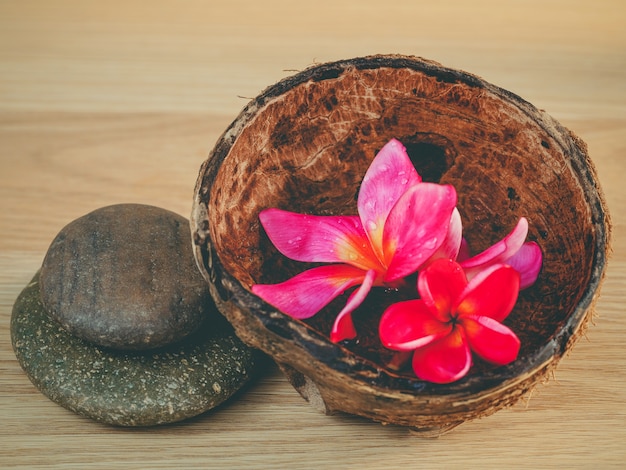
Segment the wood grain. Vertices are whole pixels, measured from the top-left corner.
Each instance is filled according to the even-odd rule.
[[[620,468],[626,458],[626,365],[624,295],[626,280],[626,195],[622,182],[626,169],[626,29],[626,8],[620,0],[553,2],[498,2],[490,0],[437,2],[317,1],[307,5],[284,1],[227,2],[111,0],[107,2],[59,0],[55,2],[31,1],[0,3],[0,419],[0,467],[5,468],[312,468],[415,468]],[[436,440],[417,439],[401,428],[380,425],[349,416],[323,416],[306,404],[274,367],[227,405],[189,422],[160,428],[127,430],[102,426],[62,409],[37,392],[21,370],[11,350],[9,323],[13,301],[40,265],[49,244],[64,224],[100,206],[124,202],[152,204],[189,216],[197,170],[218,137],[248,101],[269,84],[313,63],[380,52],[420,55],[479,75],[543,108],[586,141],[607,198],[614,225],[613,253],[594,325],[559,366],[552,380],[538,388],[528,401],[458,428]]]

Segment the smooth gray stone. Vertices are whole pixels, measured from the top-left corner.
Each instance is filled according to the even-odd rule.
[[[41,302],[37,273],[31,282],[21,293],[14,304],[11,322],[11,336],[14,351],[21,366],[35,386],[54,402],[77,413],[101,422],[122,426],[148,426],[174,422],[195,416],[213,408],[226,400],[257,374],[262,357],[259,352],[246,346],[236,337],[230,324],[213,308],[207,316],[207,320],[198,330],[183,341],[165,348],[149,351],[122,351],[99,347],[74,336],[49,317]]]
[[[161,208],[138,204],[119,204],[98,209],[75,220],[62,229],[52,242],[43,262],[41,270],[41,295],[46,311],[70,332],[79,337],[99,345],[118,349],[143,350],[165,346],[180,340],[198,328],[204,316],[205,305],[211,303],[208,285],[198,270],[192,252],[189,222],[182,216]]]

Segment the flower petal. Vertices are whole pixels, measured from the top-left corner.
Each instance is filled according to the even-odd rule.
[[[331,301],[350,287],[360,284],[364,279],[366,272],[360,269],[347,265],[326,265],[310,269],[301,273],[286,281],[276,284],[257,284],[252,286],[252,292],[284,313],[298,319],[308,318],[314,315]]]
[[[525,289],[534,283],[538,276],[542,266],[542,253],[538,244],[534,242],[527,242],[510,258],[505,262],[519,272],[521,277],[520,285],[520,289]]]
[[[364,227],[367,232],[372,245],[378,254],[382,256],[382,238],[384,225],[388,215],[392,208],[405,191],[412,186],[422,181],[407,154],[404,146],[397,139],[392,139],[377,154],[363,178],[358,197],[358,212]]]
[[[464,317],[461,322],[471,349],[479,356],[483,359],[491,363],[499,365],[504,365],[514,361],[517,357],[520,349],[520,341],[513,331],[492,318],[481,316],[473,316],[469,317]]]
[[[457,328],[454,332],[415,351],[412,362],[413,369],[415,373],[420,379],[436,383],[449,383],[460,379],[466,375],[472,364],[472,360],[470,348],[465,339],[462,331]]]
[[[350,296],[345,306],[339,313],[333,325],[330,336],[331,342],[338,342],[347,339],[352,339],[356,337],[357,333],[352,320],[352,312],[361,305],[370,291],[376,279],[377,275],[376,270],[369,270],[366,274],[361,284]]]
[[[410,351],[421,347],[445,336],[451,332],[451,326],[435,318],[421,299],[400,302],[393,304],[386,309],[381,318],[379,325],[379,336],[384,346],[391,349],[405,351]]]
[[[462,235],[462,222],[460,214],[457,208],[455,207],[452,213],[448,230],[443,243],[431,258],[431,260],[442,258],[457,259],[461,250],[463,238]]]
[[[457,304],[468,283],[464,272],[459,264],[449,259],[439,259],[432,263],[419,274],[417,285],[418,291],[422,300],[427,307],[440,321],[445,322],[450,320],[452,307]]]
[[[310,262],[347,263],[365,270],[375,267],[382,269],[371,249],[369,241],[358,216],[319,216],[302,214],[271,208],[261,212],[259,217],[268,236],[276,248],[284,255],[296,261]]]
[[[452,306],[452,310],[457,312],[461,317],[478,315],[492,318],[497,321],[502,321],[509,315],[517,300],[519,291],[520,275],[515,269],[507,265],[500,264],[489,267],[478,273],[474,278],[470,280],[464,291],[460,296],[458,305]]]
[[[462,238],[460,245],[458,254],[456,260],[460,263],[470,258],[470,252],[467,240],[464,238]]]
[[[465,271],[468,278],[471,278],[484,268],[492,264],[503,263],[515,254],[523,245],[527,235],[528,229],[528,222],[526,218],[521,217],[516,226],[510,233],[501,240],[479,254],[461,262],[462,267]]]
[[[384,228],[383,245],[385,260],[387,266],[386,281],[392,281],[414,273],[436,252],[443,243],[448,233],[451,217],[456,205],[456,192],[453,186],[430,183],[421,183],[410,188],[398,201],[389,214]]]

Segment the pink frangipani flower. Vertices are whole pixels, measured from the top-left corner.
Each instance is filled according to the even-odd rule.
[[[467,374],[472,364],[472,352],[488,362],[498,365],[506,365],[516,359],[520,348],[520,341],[512,331],[501,323],[509,314],[517,301],[520,278],[519,273],[509,265],[493,264],[481,270],[469,282],[461,265],[450,259],[438,259],[419,272],[417,288],[421,298],[396,303],[387,308],[382,317],[379,326],[380,339],[385,346],[393,350],[413,352],[412,364],[415,374],[423,380],[439,383],[449,383],[460,379]]]
[[[536,242],[525,242],[528,231],[528,222],[525,217],[521,217],[516,226],[507,236],[484,251],[470,258],[463,259],[463,255],[459,255],[457,259],[469,279],[491,266],[503,263],[511,266],[520,273],[521,277],[520,289],[524,289],[535,283],[542,265],[542,251]]]
[[[456,224],[460,225],[460,217],[456,208],[456,191],[452,186],[423,182],[411,162],[403,145],[395,139],[385,145],[373,160],[362,181],[357,202],[358,216],[323,216],[300,214],[273,208],[262,211],[259,218],[268,236],[276,248],[284,255],[296,261],[331,264],[311,268],[280,284],[255,284],[251,291],[267,302],[292,317],[302,319],[311,317],[347,289],[357,286],[335,320],[330,336],[332,342],[355,338],[356,332],[350,315],[363,301],[373,286],[394,286],[403,282],[403,278],[417,271],[438,252],[458,252]]]

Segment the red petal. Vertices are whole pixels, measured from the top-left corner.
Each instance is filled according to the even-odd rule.
[[[382,255],[382,236],[384,224],[391,209],[406,190],[416,184],[420,183],[421,179],[410,160],[404,146],[397,139],[391,139],[379,152],[371,163],[363,179],[358,196],[358,212],[372,245],[378,254]]]
[[[443,243],[448,233],[450,222],[456,203],[456,192],[453,186],[430,183],[421,183],[410,188],[398,201],[390,213],[384,226],[383,245],[387,267],[386,280],[390,281],[404,277],[413,273],[429,259],[439,248]]]
[[[481,316],[463,317],[461,324],[465,331],[471,349],[480,357],[489,362],[499,365],[504,365],[514,361],[517,357],[520,349],[520,341],[512,330],[491,318]]]
[[[506,261],[506,263],[512,266],[515,270],[519,272],[521,277],[520,284],[520,290],[528,287],[536,281],[542,266],[542,253],[540,247],[534,242],[528,242],[523,245],[518,252]]]
[[[388,307],[381,318],[379,325],[379,334],[382,344],[391,349],[405,351],[410,351],[423,346],[445,336],[451,332],[451,326],[436,319],[428,309],[421,299],[395,303]]]
[[[460,379],[466,375],[472,364],[471,351],[460,329],[456,329],[453,333],[416,350],[414,354],[412,363],[414,372],[420,379],[436,383],[449,383]]]
[[[460,297],[459,306],[453,306],[452,310],[458,312],[460,316],[471,316],[478,315],[492,318],[498,321],[504,320],[512,310],[517,300],[519,289],[520,275],[516,270],[507,265],[495,265],[482,271],[471,280]]]
[[[417,287],[421,298],[429,310],[435,314],[440,321],[445,322],[450,320],[452,308],[457,304],[458,300],[468,284],[464,273],[460,265],[449,259],[439,259],[432,263],[419,274]]]
[[[330,338],[332,342],[338,342],[347,339],[352,339],[356,337],[357,333],[352,320],[352,312],[361,305],[370,291],[376,279],[377,273],[373,269],[367,272],[362,283],[350,296],[346,304],[337,316],[331,331]]]
[[[309,318],[314,315],[331,301],[349,288],[362,282],[366,274],[363,270],[347,265],[328,265],[310,269],[282,283],[270,285],[266,284],[257,284],[252,286],[252,292],[284,313],[299,319]]]
[[[272,208],[262,211],[259,215],[261,222],[274,246],[284,255],[294,260],[306,262],[328,262],[333,263],[340,262],[350,264],[366,270],[375,267],[382,269],[370,246],[369,241],[358,216],[319,216],[300,214]]]
[[[523,245],[527,235],[528,229],[528,223],[526,218],[522,217],[514,229],[504,238],[481,253],[460,263],[465,271],[468,278],[471,278],[480,271],[488,266],[499,263],[503,263],[516,253]]]

